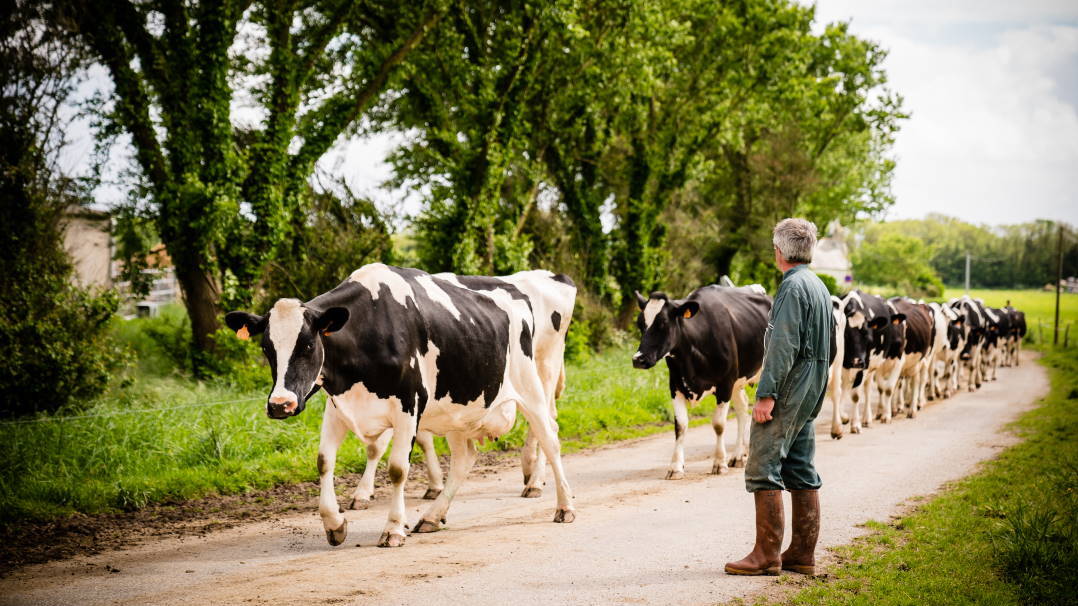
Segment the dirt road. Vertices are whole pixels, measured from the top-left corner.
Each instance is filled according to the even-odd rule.
[[[753,541],[752,500],[745,491],[740,468],[722,476],[708,475],[714,436],[709,426],[692,429],[686,437],[686,479],[674,481],[663,480],[673,441],[671,433],[564,458],[579,512],[575,524],[553,524],[554,490],[537,499],[520,499],[521,478],[515,469],[469,479],[449,512],[449,529],[434,534],[412,535],[403,549],[374,548],[385,520],[385,501],[366,511],[348,512],[350,536],[342,547],[329,548],[316,511],[230,529],[204,537],[166,540],[122,551],[25,568],[0,581],[0,604],[239,604],[243,603],[406,604],[709,604],[751,594],[774,584],[774,578],[730,577],[721,572],[724,562],[744,556]],[[825,422],[818,426],[817,460],[823,480],[821,549],[848,542],[865,531],[858,526],[869,519],[885,520],[911,497],[933,493],[941,484],[965,475],[1014,439],[998,430],[1048,391],[1047,374],[1026,355],[1020,368],[1000,369],[999,380],[929,407],[912,421],[904,418],[837,441],[830,440]],[[410,522],[414,523],[426,502],[418,500],[424,487],[416,484],[409,492]]]

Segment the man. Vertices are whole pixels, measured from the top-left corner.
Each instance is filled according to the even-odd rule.
[[[756,515],[756,543],[751,553],[742,560],[726,564],[726,573],[741,575],[778,574],[780,568],[810,575],[814,573],[814,551],[819,531],[819,509],[818,492],[821,482],[813,464],[815,443],[813,422],[820,410],[827,385],[832,316],[830,295],[823,283],[808,267],[816,242],[816,225],[802,219],[789,218],[777,223],[773,233],[776,266],[783,272],[783,280],[775,298],[764,339],[765,356],[754,409],[749,451],[745,474],[747,490],[754,494]],[[793,517],[791,546],[780,555],[784,526],[782,489],[791,491]]]

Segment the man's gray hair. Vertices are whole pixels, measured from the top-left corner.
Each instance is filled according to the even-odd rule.
[[[817,240],[817,228],[812,222],[798,218],[788,218],[779,222],[775,227],[773,233],[773,243],[788,263],[808,263],[812,261],[813,253]]]

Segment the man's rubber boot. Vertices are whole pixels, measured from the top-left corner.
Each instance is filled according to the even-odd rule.
[[[736,575],[778,575],[781,565],[779,553],[783,537],[784,523],[782,499],[782,490],[761,490],[754,493],[756,516],[756,543],[750,554],[740,561],[726,563],[725,573]]]
[[[820,510],[818,494],[818,490],[792,490],[791,494],[792,500],[792,533],[791,544],[781,556],[782,569],[811,576],[815,574],[814,553],[819,533],[820,519]]]

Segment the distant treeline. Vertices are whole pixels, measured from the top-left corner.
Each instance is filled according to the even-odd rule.
[[[940,214],[930,214],[925,219],[893,221],[871,224],[864,227],[853,257],[855,273],[859,281],[882,285],[914,283],[927,288],[935,279],[949,286],[964,285],[966,254],[970,254],[970,285],[974,288],[1006,288],[1039,287],[1053,283],[1056,279],[1060,223],[1047,220],[998,227],[980,226]],[[1078,275],[1078,239],[1072,226],[1063,223],[1063,278]]]

